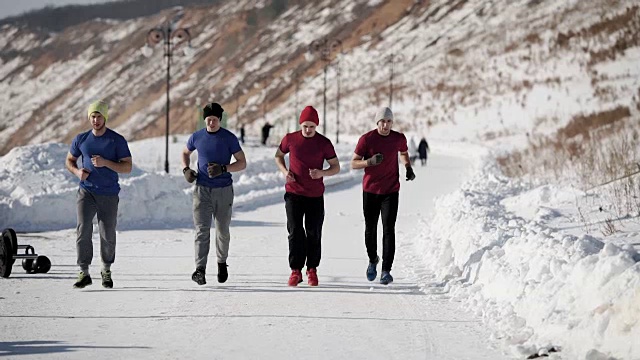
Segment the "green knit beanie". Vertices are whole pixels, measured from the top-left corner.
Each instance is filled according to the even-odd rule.
[[[102,100],[98,100],[90,104],[88,108],[88,115],[89,119],[90,117],[93,112],[97,112],[101,114],[105,119],[106,122],[108,119],[108,104]]]

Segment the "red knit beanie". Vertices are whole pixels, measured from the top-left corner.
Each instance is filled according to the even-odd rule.
[[[316,123],[314,124],[319,125],[319,119],[317,111],[311,106],[306,106],[303,110],[301,114],[299,119],[299,123],[301,124],[306,121],[310,121]]]

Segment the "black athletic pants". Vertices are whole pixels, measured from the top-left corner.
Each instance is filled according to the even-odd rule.
[[[308,197],[287,192],[284,197],[287,219],[287,224],[289,248],[289,263],[291,269],[301,270],[304,266],[306,261],[307,268],[315,268],[319,265],[321,256],[321,237],[324,218],[324,201],[323,196],[317,197]]]
[[[382,216],[383,234],[382,271],[390,271],[393,263],[395,251],[395,225],[397,217],[399,198],[399,192],[388,194],[378,194],[363,192],[363,206],[365,221],[365,244],[370,262],[375,262],[377,255],[377,226],[379,217]]]

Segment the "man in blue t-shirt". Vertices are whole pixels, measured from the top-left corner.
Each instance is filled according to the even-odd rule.
[[[218,103],[210,103],[203,108],[203,115],[206,127],[192,134],[189,138],[182,154],[183,172],[185,179],[190,183],[197,181],[193,194],[193,214],[196,231],[195,248],[195,261],[196,269],[191,279],[200,285],[206,284],[205,275],[208,255],[210,247],[210,229],[213,217],[215,221],[216,237],[216,250],[218,266],[218,282],[223,283],[228,279],[227,261],[230,238],[229,227],[231,219],[233,201],[234,197],[231,172],[237,172],[246,168],[246,160],[237,138],[233,133],[221,127],[221,121],[224,110]],[[197,171],[190,169],[190,156],[193,151],[197,151]],[[232,154],[235,159],[235,163],[230,163]]]
[[[81,288],[93,284],[88,270],[93,256],[92,234],[93,230],[93,218],[97,216],[100,233],[100,247],[103,266],[101,273],[103,287],[112,289],[113,283],[110,268],[115,259],[116,239],[116,228],[120,186],[118,173],[130,173],[132,169],[132,157],[126,140],[121,135],[106,127],[106,122],[108,118],[108,105],[102,101],[97,101],[89,105],[88,112],[88,118],[92,126],[92,130],[80,134],[75,137],[66,158],[66,167],[69,171],[80,179],[80,185],[77,195],[77,263],[80,268],[80,273],[74,287]],[[82,156],[81,165],[78,168],[77,159]]]

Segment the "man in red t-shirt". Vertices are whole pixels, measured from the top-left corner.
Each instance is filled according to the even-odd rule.
[[[366,274],[369,281],[375,280],[377,273],[376,267],[379,261],[377,253],[377,226],[379,217],[382,216],[383,234],[383,240],[382,271],[379,283],[387,285],[392,282],[393,278],[390,273],[395,253],[395,224],[397,216],[400,184],[399,179],[398,154],[406,169],[406,181],[415,180],[415,175],[412,169],[408,152],[407,141],[404,134],[391,130],[393,123],[393,113],[387,106],[376,112],[375,118],[377,128],[362,135],[357,144],[351,163],[352,169],[365,169],[363,180],[363,206],[365,221],[365,243],[369,259],[369,263]]]
[[[337,174],[340,170],[340,164],[331,141],[315,131],[320,121],[317,112],[312,106],[308,106],[303,109],[299,119],[301,130],[285,135],[278,148],[275,157],[276,164],[286,179],[285,207],[286,211],[289,248],[289,262],[292,272],[288,281],[288,286],[295,286],[303,280],[301,271],[306,261],[308,282],[310,286],[318,286],[317,269],[321,256],[321,236],[324,217],[324,201],[323,197],[324,189],[323,177]],[[289,152],[289,169],[286,165],[285,156]],[[328,169],[322,170],[325,159],[329,165]]]

